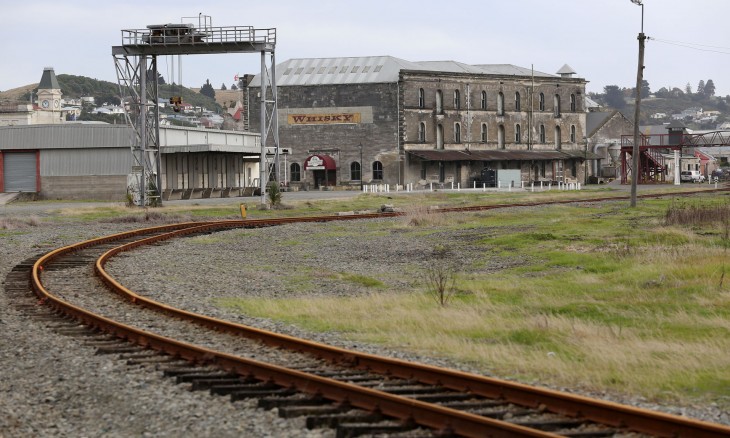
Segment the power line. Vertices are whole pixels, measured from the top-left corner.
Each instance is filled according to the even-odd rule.
[[[701,44],[682,42],[678,41],[666,40],[652,37],[648,37],[650,40],[671,45],[687,48],[700,51],[710,52],[722,54],[730,55],[730,48],[718,46],[705,45]],[[715,50],[715,49],[724,49],[729,51]],[[708,48],[702,48],[704,47],[710,47]]]

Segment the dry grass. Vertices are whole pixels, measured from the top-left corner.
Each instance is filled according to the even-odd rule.
[[[642,210],[614,208],[556,206],[534,215],[522,212],[464,215],[437,215],[423,208],[413,208],[392,226],[401,233],[410,229],[414,236],[466,226],[500,227],[501,232],[490,238],[485,255],[493,257],[498,254],[529,261],[497,272],[460,274],[456,294],[447,307],[437,306],[429,292],[418,287],[406,293],[375,292],[354,298],[313,298],[285,300],[250,300],[228,304],[254,315],[281,319],[313,330],[336,331],[353,340],[388,345],[468,363],[484,372],[557,386],[581,387],[588,390],[632,393],[654,399],[713,402],[730,408],[730,287],[720,281],[728,255],[721,224],[662,226],[667,201],[653,201]]]
[[[31,227],[36,227],[41,225],[41,220],[36,216],[30,216],[26,218],[18,218],[12,217],[4,218],[0,218],[0,229],[6,230],[10,230],[21,229]]]

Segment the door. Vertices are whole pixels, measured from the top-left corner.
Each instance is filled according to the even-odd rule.
[[[36,182],[37,178],[36,156],[36,152],[5,152],[3,156],[4,191],[9,192],[37,192]]]

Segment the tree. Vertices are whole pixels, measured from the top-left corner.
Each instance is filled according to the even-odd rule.
[[[715,94],[715,87],[714,83],[712,79],[708,79],[705,85],[704,90],[704,94],[709,97],[710,96],[714,96]]]
[[[650,86],[647,80],[643,80],[642,82],[641,91],[641,97],[644,98],[648,98],[651,93],[650,90]]]
[[[206,80],[206,83],[202,86],[200,90],[200,94],[210,97],[211,99],[215,99],[215,91],[209,81],[210,80]]]
[[[689,95],[693,94],[692,93],[692,91],[690,83],[688,82],[685,87],[685,93]]]
[[[221,89],[223,91],[227,90],[227,88],[224,82],[223,84],[222,82]]]
[[[705,84],[704,80],[700,80],[697,87],[696,92],[696,94],[701,95],[705,95]]]
[[[158,85],[162,85],[166,84],[164,77],[158,72],[157,73],[157,81]],[[151,70],[150,72],[148,69],[147,74],[147,80],[148,82],[152,81],[154,77]]]
[[[624,99],[622,90],[616,85],[608,85],[604,87],[605,97],[606,104],[611,107],[619,110],[624,108],[626,104]]]
[[[238,88],[235,83],[233,84],[232,84],[230,89],[233,90],[237,90]]]

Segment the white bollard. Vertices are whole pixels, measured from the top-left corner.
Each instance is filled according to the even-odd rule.
[[[535,191],[535,187],[534,183],[535,182],[531,183],[531,192],[534,192]]]
[[[473,188],[476,189],[476,181],[474,181],[473,184]]]
[[[433,191],[433,184],[431,181],[430,186],[430,191]]]
[[[524,181],[521,181],[521,189],[524,189],[525,187]]]
[[[500,189],[501,189],[501,181],[498,181],[498,185],[497,188]]]
[[[581,190],[581,183],[578,183],[577,186],[577,190]]]
[[[483,191],[486,191],[486,184],[484,183],[483,182],[482,187]]]
[[[457,183],[457,191],[460,191],[460,183]]]
[[[454,184],[452,180],[451,185],[451,190],[454,190]]]

